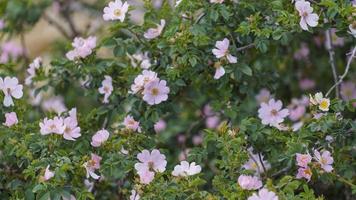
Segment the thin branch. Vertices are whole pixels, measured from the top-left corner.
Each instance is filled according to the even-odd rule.
[[[261,155],[261,153],[258,153],[259,160],[262,166],[264,173],[267,173],[267,171],[264,165]]]
[[[253,161],[256,165],[256,168],[259,175],[261,175],[260,167],[256,159],[255,159],[251,153],[251,151],[250,153],[247,149],[246,151],[248,152],[249,156]]]
[[[61,33],[68,39],[72,39],[70,35],[67,32],[64,27],[63,27],[58,23],[52,19],[45,13],[43,13],[43,16],[42,16],[45,21],[46,21],[51,25],[52,25]]]
[[[350,68],[352,61],[356,54],[356,45],[353,49],[351,54],[348,60],[344,73],[340,76],[338,81],[330,88],[326,94],[326,97],[331,93],[334,88],[338,87],[338,85],[340,85],[345,77],[346,77]]]
[[[334,59],[335,53],[333,49],[333,46],[331,38],[331,30],[329,29],[325,31],[326,41],[326,47],[329,54],[329,62],[331,66],[334,80],[335,85],[338,81],[338,76],[336,71],[335,58]],[[339,98],[339,89],[337,85],[335,87],[335,93],[337,98]]]
[[[25,60],[25,64],[28,65],[30,61],[28,55],[28,50],[26,45],[25,38],[24,34],[21,34],[20,36],[20,40],[23,51],[23,55]]]
[[[255,47],[255,44],[253,43],[237,48],[236,50],[237,52],[242,51]]]

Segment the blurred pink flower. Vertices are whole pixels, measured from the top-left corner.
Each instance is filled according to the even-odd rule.
[[[129,200],[139,200],[140,199],[140,195],[134,190],[131,190],[131,194]]]
[[[331,38],[333,46],[344,46],[344,38],[340,37],[339,38],[336,34],[336,30],[337,29],[333,28],[331,30]]]
[[[129,5],[127,2],[123,3],[122,2],[121,0],[117,0],[109,2],[108,6],[104,8],[103,13],[104,11],[103,18],[105,21],[114,20],[120,20],[122,23],[124,20],[129,7]]]
[[[262,189],[258,191],[258,195],[257,193],[252,193],[254,194],[247,199],[249,200],[278,200],[278,196],[273,192],[266,189],[267,188],[262,188]]]
[[[298,172],[296,176],[297,179],[305,178],[306,179],[309,181],[310,181],[312,174],[312,172],[310,168],[308,167],[304,168],[302,167],[298,169]]]
[[[305,43],[301,43],[301,45],[300,49],[297,50],[294,54],[294,59],[301,61],[303,60],[307,60],[310,52],[308,45]]]
[[[216,66],[216,70],[214,75],[214,79],[220,79],[225,73],[225,69],[220,65],[218,66]]]
[[[288,109],[282,109],[282,103],[280,100],[276,101],[274,99],[270,99],[268,103],[261,103],[261,106],[259,110],[258,111],[258,117],[262,120],[262,124],[266,125],[275,126],[283,122],[285,117],[286,117],[290,114],[289,113]]]
[[[305,167],[305,168],[309,166],[307,165],[311,162],[312,158],[309,154],[304,154],[296,153],[296,157],[297,165],[300,167]]]
[[[109,136],[110,135],[108,131],[104,129],[97,131],[92,137],[91,145],[94,147],[100,147],[104,142],[108,140]]]
[[[192,143],[196,146],[202,144],[203,142],[203,136],[201,133],[197,135],[194,135],[192,139]]]
[[[15,112],[11,112],[9,113],[5,113],[5,122],[2,124],[8,127],[10,127],[18,123],[18,121],[17,114]]]
[[[256,101],[257,99],[258,104],[265,103],[266,103],[271,99],[271,95],[270,91],[264,88],[262,89],[261,89],[257,95],[255,97]]]
[[[166,86],[166,81],[164,80],[155,80],[148,83],[144,86],[143,96],[143,100],[147,102],[150,105],[160,104],[162,102],[167,100],[168,99],[168,95],[170,91],[169,87]]]
[[[55,96],[43,101],[42,105],[41,105],[43,110],[50,112],[52,112],[53,111],[59,115],[60,114],[67,110],[66,106],[64,105],[64,101],[63,97],[59,96]]]
[[[134,81],[134,84],[131,85],[131,93],[135,94],[141,91],[143,91],[145,85],[155,80],[158,80],[157,75],[158,74],[154,72],[149,70],[144,70],[141,74],[136,77]]]
[[[124,120],[123,125],[124,123],[125,128],[130,130],[135,131],[141,132],[141,128],[139,124],[140,124],[139,122],[135,121],[133,117],[130,115],[129,115],[125,117]]]
[[[79,37],[74,38],[72,45],[75,48],[67,53],[66,56],[69,60],[74,60],[80,58],[84,58],[90,55],[95,47],[96,47],[96,38],[95,36],[91,36],[86,39]]]
[[[212,117],[207,117],[205,123],[206,127],[210,129],[214,129],[217,128],[220,122],[220,118],[217,116],[210,116]]]
[[[201,166],[196,164],[195,162],[190,163],[190,164],[186,161],[181,161],[180,164],[175,166],[173,172],[172,170],[172,175],[175,176],[179,176],[183,177],[195,175],[201,172]]]
[[[317,14],[313,13],[313,9],[310,5],[310,2],[308,2],[304,0],[300,0],[295,3],[295,7],[299,13],[300,17],[301,17],[300,21],[300,25],[303,30],[308,30],[308,25],[312,27],[316,27],[318,24],[319,17]]]
[[[292,126],[292,131],[295,132],[299,130],[301,128],[303,128],[301,127],[305,124],[301,121],[300,122],[294,123]]]
[[[331,153],[328,151],[323,151],[321,155],[320,152],[316,150],[314,150],[314,157],[316,161],[320,164],[321,168],[325,170],[325,172],[331,172],[333,169],[332,165],[334,161],[332,155],[331,157]]]
[[[23,54],[23,50],[20,46],[13,42],[9,41],[10,42],[6,42],[1,45],[1,52],[0,59],[0,63],[5,63],[9,62],[10,59],[16,60],[17,58]]]
[[[79,126],[78,125],[76,108],[73,108],[73,109],[69,111],[69,116],[64,119],[63,122],[64,126],[63,137],[64,139],[69,140],[75,141],[75,139],[81,136],[80,131],[81,130]]]
[[[104,98],[102,102],[105,103],[109,103],[109,100],[108,99],[112,93],[113,89],[112,80],[111,76],[105,75],[105,79],[102,81],[102,85],[98,90],[100,94],[104,94]]]
[[[49,169],[50,165],[48,165],[45,170],[45,172],[43,178],[44,181],[47,181],[53,177],[54,177],[54,172],[50,171]]]
[[[262,187],[262,181],[257,177],[256,176],[240,175],[238,179],[238,183],[241,188],[245,190],[254,190],[258,189]]]
[[[293,105],[289,106],[289,118],[293,121],[297,121],[301,118],[302,118],[305,113],[306,113],[306,109],[305,106],[301,105]]]
[[[52,119],[45,118],[42,123],[41,121],[39,124],[40,126],[40,133],[43,135],[47,135],[52,133],[59,134],[63,134],[65,127],[63,123],[63,118],[59,117],[55,117]]]
[[[229,53],[229,43],[230,43],[228,39],[226,38],[225,38],[221,41],[217,41],[215,45],[216,49],[211,50],[218,60],[220,58],[226,57],[230,64],[231,63],[235,63],[237,62],[237,58],[233,56]],[[219,74],[221,74],[220,72]]]
[[[13,106],[14,104],[12,97],[13,97],[16,99],[20,99],[23,95],[23,86],[20,84],[19,83],[17,78],[16,77],[12,77],[12,78],[7,76],[3,80],[0,76],[0,88],[3,92],[4,94],[4,98],[3,103],[5,107]]]
[[[0,19],[0,30],[1,30],[5,27],[5,23],[3,19]]]
[[[304,90],[309,90],[315,88],[315,84],[316,85],[314,80],[306,78],[303,78],[305,79],[301,79],[299,82],[299,85],[300,89],[306,91]]]
[[[91,159],[83,164],[86,170],[86,176],[87,178],[91,177],[95,179],[99,179],[101,177],[96,174],[95,175],[95,170],[101,169],[100,168],[100,163],[102,159],[103,158],[95,154],[91,154]]]
[[[166,123],[163,119],[159,119],[154,125],[154,129],[156,133],[159,133],[165,130],[166,128]]]
[[[164,19],[161,19],[160,22],[160,24],[156,24],[156,28],[150,28],[144,33],[144,37],[149,40],[153,39],[161,35],[162,32],[165,26],[166,22]]]
[[[353,99],[356,99],[356,84],[350,81],[349,81],[341,84],[340,91],[341,96],[344,101],[349,101]],[[352,104],[354,105],[352,106],[356,107],[356,102]]]

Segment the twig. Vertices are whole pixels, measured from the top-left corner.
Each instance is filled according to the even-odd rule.
[[[263,161],[260,153],[258,153],[259,160],[262,166],[264,173],[267,173],[267,171],[263,163]]]
[[[197,19],[195,23],[195,24],[199,24],[202,19],[206,16],[206,13],[202,13]]]
[[[237,48],[236,50],[237,52],[242,51],[255,47],[255,44],[253,43]]]
[[[23,51],[23,55],[25,60],[25,64],[28,65],[29,63],[28,50],[26,46],[25,38],[24,34],[21,34],[20,36],[20,40]]]
[[[63,27],[58,23],[52,19],[45,13],[43,13],[43,19],[46,21],[51,25],[52,25],[60,32],[68,39],[72,39],[70,35],[67,32],[64,27]]]
[[[338,81],[329,89],[325,96],[327,97],[331,92],[334,88],[341,84],[343,80],[347,75],[351,65],[352,61],[356,54],[356,45],[353,49],[351,54],[348,60],[344,73],[340,76]]]
[[[247,150],[248,153],[250,158],[251,158],[256,165],[256,168],[259,175],[261,175],[260,168],[260,167],[257,161],[253,156],[254,155],[250,154],[252,153]]]
[[[326,47],[329,54],[329,62],[331,66],[334,80],[335,85],[338,81],[338,76],[336,70],[335,59],[334,57],[335,53],[333,49],[333,46],[331,38],[331,30],[329,29],[325,31],[326,41]],[[339,98],[339,89],[336,84],[335,89],[335,93],[337,98]]]

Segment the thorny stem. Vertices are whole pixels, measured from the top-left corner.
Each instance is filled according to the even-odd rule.
[[[333,88],[335,88],[335,92],[336,98],[339,98],[339,88],[336,84],[338,81],[338,76],[336,71],[335,58],[334,59],[335,53],[333,49],[333,46],[331,38],[331,30],[329,29],[325,31],[326,41],[326,47],[329,54],[329,62],[331,66],[334,80],[336,86]]]

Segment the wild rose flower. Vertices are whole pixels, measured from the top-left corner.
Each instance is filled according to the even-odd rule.
[[[221,78],[225,73],[225,69],[220,65],[220,63],[216,64],[214,66],[216,70],[214,75],[214,79],[216,79],[216,80]]]
[[[5,113],[5,122],[2,124],[8,127],[10,127],[18,123],[18,121],[17,114],[15,112],[11,112],[9,113]]]
[[[340,91],[341,96],[344,101],[349,101],[353,99],[356,99],[356,84],[350,81],[349,81],[341,84]],[[356,107],[356,103],[353,103],[353,106]]]
[[[261,106],[259,110],[258,111],[258,117],[262,120],[262,124],[266,125],[275,126],[283,122],[285,117],[286,117],[290,114],[289,113],[288,109],[282,109],[282,103],[280,100],[276,101],[274,99],[270,99],[268,103],[261,103]]]
[[[300,25],[303,30],[308,30],[308,25],[312,27],[316,27],[318,24],[319,17],[317,14],[313,13],[313,9],[310,5],[310,2],[306,2],[305,0],[300,0],[295,3],[295,7],[299,13],[300,17],[301,17],[300,21]]]
[[[96,37],[91,36],[86,39],[79,37],[74,38],[72,45],[74,48],[73,50],[69,51],[66,55],[66,57],[70,60],[74,60],[80,58],[84,58],[90,55],[93,51],[93,50],[96,46]]]
[[[306,113],[306,109],[304,105],[299,104],[299,102],[293,102],[295,103],[291,102],[293,103],[288,106],[289,111],[289,115],[288,117],[293,121],[297,121],[301,118],[302,118],[305,113]]]
[[[122,2],[121,0],[117,0],[109,2],[108,6],[104,8],[103,13],[104,11],[103,18],[105,21],[114,20],[120,20],[122,23],[124,20],[129,7],[129,5],[127,2],[123,3]]]
[[[104,80],[102,81],[102,85],[98,90],[100,94],[104,94],[104,98],[102,102],[105,103],[109,103],[109,100],[108,99],[112,93],[113,90],[112,79],[110,76],[106,75]]]
[[[94,147],[100,147],[104,142],[108,140],[109,136],[110,135],[108,131],[104,129],[101,130],[97,132],[92,137],[91,145]]]
[[[305,90],[309,90],[315,88],[315,81],[307,78],[303,78],[305,79],[301,79],[299,82],[299,85],[300,89]]]
[[[48,165],[45,170],[45,172],[42,178],[43,178],[44,181],[47,181],[53,177],[54,177],[54,172],[50,171],[49,169],[50,165]]]
[[[86,176],[87,178],[92,177],[94,179],[99,179],[100,177],[99,175],[95,174],[95,170],[101,169],[100,168],[100,163],[102,159],[103,158],[95,154],[91,154],[91,160],[88,161],[83,164],[86,170]]]
[[[139,200],[140,199],[140,195],[134,190],[131,190],[131,192],[130,199],[128,200]]]
[[[123,125],[124,123],[125,128],[130,130],[135,131],[141,132],[140,122],[138,122],[130,115],[129,115],[125,117],[124,120]]]
[[[144,70],[141,74],[136,77],[134,81],[134,84],[131,85],[131,93],[135,94],[141,91],[143,91],[145,85],[153,81],[158,79],[157,77],[157,73],[154,72],[149,70]]]
[[[9,62],[10,59],[16,60],[17,58],[23,54],[23,48],[18,45],[17,44],[10,41],[11,42],[6,42],[1,45],[1,52],[0,59],[0,63],[5,63]]]
[[[167,163],[165,155],[161,154],[159,150],[155,149],[153,149],[150,153],[148,150],[144,150],[140,153],[137,155],[137,159],[141,162],[135,164],[135,169],[142,169],[142,166],[147,166],[149,170],[152,170],[156,172],[161,172],[161,173],[165,171]]]
[[[205,123],[206,127],[210,129],[214,129],[217,128],[220,123],[220,118],[217,116],[210,116],[212,117],[207,117],[205,121]]]
[[[190,164],[186,161],[181,161],[180,164],[175,166],[173,171],[172,174],[174,176],[179,176],[183,177],[195,175],[201,172],[201,166],[196,164],[195,162],[190,163]]]
[[[41,105],[42,109],[48,112],[54,112],[58,114],[59,115],[67,110],[66,106],[65,106],[63,97],[59,96],[55,96],[46,100],[45,99]]]
[[[225,1],[223,0],[210,0],[210,3],[217,3],[221,4]]]
[[[295,52],[294,55],[294,59],[301,61],[303,60],[307,60],[309,55],[310,51],[307,44],[306,43],[302,43],[300,49]]]
[[[168,95],[170,91],[169,87],[166,86],[166,81],[164,80],[155,80],[150,82],[144,86],[143,96],[143,100],[147,102],[150,105],[160,104],[162,102],[167,100],[168,99]]]
[[[256,176],[240,175],[238,179],[238,183],[241,188],[245,190],[254,190],[258,189],[262,187],[262,181],[257,177]]]
[[[153,181],[155,173],[149,170],[149,167],[145,165],[140,165],[136,166],[135,164],[135,169],[136,169],[138,174],[140,178],[140,183],[144,184],[148,184]]]
[[[322,169],[326,172],[331,172],[333,169],[332,165],[334,161],[332,155],[331,157],[331,153],[328,151],[323,151],[321,155],[320,152],[316,150],[314,150],[314,156],[315,160],[319,163]]]
[[[264,88],[262,89],[261,89],[257,95],[256,94],[255,98],[259,104],[263,103],[267,103],[271,98],[272,97],[270,91]]]
[[[197,146],[203,143],[203,136],[200,132],[200,134],[196,135],[193,136],[192,141],[193,145]]]
[[[265,188],[264,188],[260,190],[259,189],[258,193],[259,194],[255,193],[253,195],[248,198],[248,200],[278,200],[278,196],[276,196],[276,194],[274,192],[270,191]]]
[[[159,25],[158,23],[156,28],[150,28],[144,33],[144,37],[149,40],[153,39],[161,35],[162,32],[165,26],[166,22],[164,19],[161,19],[160,23]]]
[[[311,162],[312,158],[309,154],[304,154],[296,153],[296,158],[297,164],[298,166],[306,168],[310,162]]]
[[[299,130],[304,124],[301,120],[300,122],[294,123],[292,126],[292,131],[295,132]]]
[[[143,53],[139,52],[138,52],[132,55],[127,54],[131,62],[131,64],[133,67],[137,67],[139,64],[142,69],[147,69],[151,67],[151,62],[148,56],[148,52]]]
[[[27,70],[28,75],[25,81],[26,86],[27,85],[30,85],[32,83],[32,79],[36,76],[36,70],[40,68],[41,67],[42,59],[41,57],[36,57],[38,58],[35,58],[31,64],[30,64],[28,69]]]
[[[298,172],[296,176],[297,179],[305,178],[306,179],[309,181],[310,181],[312,174],[312,172],[310,168],[308,167],[304,168],[302,167],[298,169]]]
[[[39,124],[40,126],[40,131],[41,135],[47,135],[52,133],[57,134],[63,134],[65,127],[63,123],[63,118],[59,117],[55,117],[52,119],[45,118],[42,123],[41,121]]]
[[[166,123],[163,119],[159,119],[154,125],[154,129],[156,133],[159,133],[165,130],[166,128]]]
[[[3,92],[4,94],[4,98],[3,103],[5,107],[13,106],[14,104],[12,97],[16,99],[20,99],[23,95],[23,87],[22,85],[18,83],[18,79],[15,77],[5,77],[4,79],[0,77],[0,88]]]
[[[331,32],[331,41],[333,46],[344,46],[344,38],[340,37],[339,38],[336,34],[336,29],[334,28],[332,28],[330,32]],[[325,45],[327,45],[326,43],[325,41]]]
[[[226,57],[230,64],[231,63],[237,63],[237,58],[233,56],[229,53],[229,43],[230,43],[228,39],[226,38],[225,38],[221,41],[217,41],[215,45],[216,49],[213,49],[212,51],[215,56],[219,59],[225,57]]]
[[[263,167],[264,166],[266,170],[269,170],[271,167],[270,163],[268,161],[264,160],[264,156],[262,154],[261,157],[261,161],[258,154],[253,154],[252,151],[254,151],[250,148],[248,151],[250,152],[249,159],[242,167],[247,170],[251,170],[256,172],[255,173],[256,175],[260,175],[257,173],[263,173],[265,172]],[[262,163],[260,162],[262,161]],[[263,166],[262,165],[263,162]]]
[[[81,136],[80,131],[81,130],[79,126],[78,125],[76,108],[73,108],[73,109],[69,111],[69,116],[64,119],[63,122],[64,126],[63,137],[64,139],[69,140],[75,141],[75,139]]]
[[[330,99],[326,98],[324,98],[322,93],[320,92],[319,92],[315,94],[313,98],[310,94],[309,100],[310,98],[310,103],[313,105],[318,105],[318,108],[323,111],[329,111],[330,101]]]

